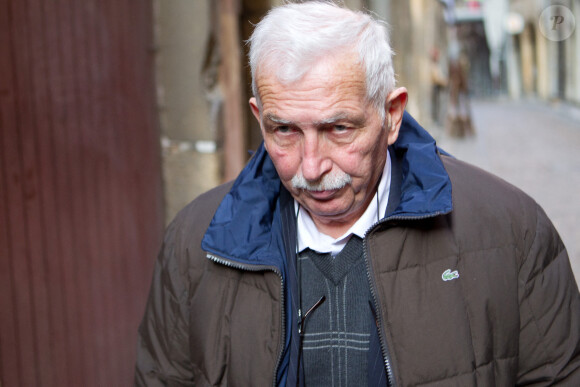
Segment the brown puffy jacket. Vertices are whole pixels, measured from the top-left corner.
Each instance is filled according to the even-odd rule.
[[[454,159],[441,156],[453,186],[453,211],[449,214],[421,219],[392,219],[377,226],[366,237],[366,253],[370,258],[371,286],[376,292],[381,321],[380,332],[388,348],[396,386],[479,386],[548,385],[580,386],[580,299],[565,248],[545,213],[532,199],[504,181]],[[231,187],[231,183],[204,194],[183,210],[169,227],[156,267],[148,306],[140,329],[136,381],[138,386],[266,386],[275,384],[277,366],[283,346],[283,292],[280,275],[274,270],[241,270],[211,261],[200,247],[202,238],[219,204]]]

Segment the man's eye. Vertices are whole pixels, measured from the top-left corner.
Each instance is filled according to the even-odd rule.
[[[333,129],[338,132],[342,132],[347,130],[347,126],[343,125],[334,125]]]
[[[275,129],[276,132],[283,134],[289,134],[294,132],[293,128],[291,126],[285,125],[280,125],[282,126],[277,126]]]

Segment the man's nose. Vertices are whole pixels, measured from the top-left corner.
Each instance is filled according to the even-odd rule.
[[[315,182],[319,180],[328,172],[332,169],[332,162],[328,155],[328,150],[322,139],[321,140],[317,134],[313,135],[308,135],[304,136],[303,151],[302,163],[301,167],[303,176],[308,182]]]

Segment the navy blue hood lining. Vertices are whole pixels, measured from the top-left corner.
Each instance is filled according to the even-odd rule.
[[[236,180],[232,188],[218,208],[202,240],[202,248],[211,253],[246,265],[251,264],[275,266],[284,271],[284,247],[281,235],[279,199],[281,183],[271,159],[262,144]],[[439,157],[435,140],[405,111],[398,139],[392,146],[395,156],[401,160],[402,178],[400,203],[390,217],[420,218],[449,213],[452,209],[451,182]]]
[[[279,228],[279,219],[280,214],[278,197],[280,193],[281,183],[273,164],[262,143],[250,161],[240,174],[218,208],[202,241],[202,248],[206,251],[243,264],[256,264],[283,267],[280,253],[283,249],[280,238],[276,237],[275,228]]]
[[[401,197],[397,208],[390,216],[413,217],[425,217],[452,212],[452,195],[451,182],[439,156],[435,141],[415,120],[411,115],[405,112],[398,139],[392,146],[396,157],[400,159],[402,172]]]

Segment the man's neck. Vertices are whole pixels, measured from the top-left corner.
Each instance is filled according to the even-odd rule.
[[[336,220],[324,218],[320,218],[309,213],[308,213],[315,225],[318,231],[335,239],[337,239],[346,233],[360,218],[369,206],[369,205],[376,196],[376,191],[375,189],[374,194],[370,195],[362,205],[359,210],[351,214],[350,218],[346,220]]]

